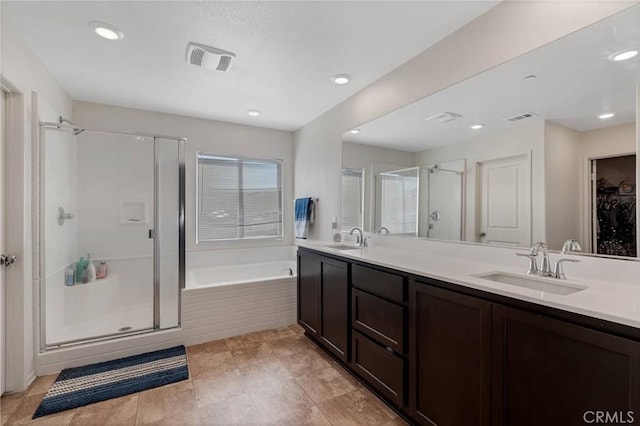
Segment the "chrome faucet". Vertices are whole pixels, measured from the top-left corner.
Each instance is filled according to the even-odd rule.
[[[563,244],[561,252],[562,254],[566,254],[572,252],[581,252],[582,248],[580,244],[577,240],[573,239],[567,239]]]
[[[566,280],[566,276],[564,272],[562,264],[565,262],[576,263],[582,262],[580,261],[582,260],[564,258],[557,260],[557,261],[554,267],[553,273],[553,277],[558,279],[565,280]]]
[[[531,248],[529,254],[516,253],[517,256],[521,256],[529,258],[530,262],[527,272],[527,274],[532,275],[536,275],[540,276],[549,277],[553,276],[553,273],[551,269],[549,259],[547,247],[545,243],[541,242],[536,242]],[[543,259],[540,268],[538,268],[537,263],[537,258],[540,248],[542,251]]]
[[[548,252],[546,244],[537,241],[531,248],[529,254],[520,253],[516,253],[517,256],[521,256],[529,258],[530,262],[528,267],[527,274],[560,279],[567,279],[563,269],[563,262],[578,263],[580,260],[564,258],[557,260],[554,266],[553,270],[551,270]],[[578,251],[582,249],[576,240],[567,240],[563,246],[562,254],[564,254],[568,251]],[[543,259],[540,268],[538,268],[537,261],[539,250],[542,250]]]
[[[538,249],[542,249],[542,256],[543,256],[539,272],[537,273],[541,276],[549,277],[553,276],[553,272],[552,272],[549,259],[548,250],[546,244],[541,242],[537,242],[534,246],[536,249],[536,254]]]
[[[350,235],[353,235],[356,230],[358,233],[358,235],[356,235],[356,245],[360,247],[364,247],[365,246],[365,242],[363,236],[363,230],[357,227],[355,227],[350,231]]]
[[[376,233],[380,234],[384,231],[385,234],[389,234],[390,232],[388,228],[384,226],[382,226],[377,229]]]

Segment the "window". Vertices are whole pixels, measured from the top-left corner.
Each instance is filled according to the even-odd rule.
[[[363,195],[364,169],[344,168],[342,170],[342,231],[349,231],[355,227],[363,228]]]
[[[283,227],[282,200],[282,161],[238,158],[202,153],[197,153],[197,242],[259,238],[282,238]]]

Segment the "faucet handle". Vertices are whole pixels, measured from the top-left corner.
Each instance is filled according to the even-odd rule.
[[[579,263],[582,261],[580,260],[567,258],[563,258],[556,261],[553,272],[553,277],[558,278],[556,279],[566,280],[566,276],[563,269],[562,263],[566,262],[573,263]]]
[[[527,272],[528,275],[535,275],[538,273],[537,258],[537,252],[535,255],[531,253],[516,253],[516,256],[525,257],[529,258],[530,263]]]

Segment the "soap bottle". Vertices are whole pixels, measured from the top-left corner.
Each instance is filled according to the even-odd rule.
[[[108,269],[106,263],[101,261],[96,270],[96,278],[98,279],[102,279],[106,278],[108,273]]]
[[[75,272],[75,279],[77,283],[81,283],[83,279],[84,268],[85,262],[83,257],[80,257],[79,261],[76,263]]]
[[[87,272],[87,276],[88,282],[92,282],[96,280],[96,270],[95,266],[91,260],[90,255],[89,253],[87,256],[87,264],[86,268]]]
[[[73,286],[75,283],[75,275],[76,271],[73,263],[69,264],[65,271],[65,285],[68,286]]]

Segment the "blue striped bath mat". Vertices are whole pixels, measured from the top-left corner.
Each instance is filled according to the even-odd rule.
[[[187,359],[184,345],[171,348],[82,367],[65,369],[59,375],[47,393],[33,416],[34,419],[43,416],[118,397],[188,379]]]

